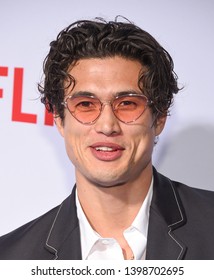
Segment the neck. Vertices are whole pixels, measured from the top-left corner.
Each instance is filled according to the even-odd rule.
[[[127,182],[118,186],[108,187],[104,187],[98,186],[89,181],[84,177],[77,173],[77,188],[79,200],[86,216],[89,222],[94,229],[96,231],[103,237],[112,237],[117,239],[123,235],[123,231],[131,225],[139,210],[146,196],[152,180],[152,167],[148,167],[148,169],[143,171],[140,177],[132,182]]]

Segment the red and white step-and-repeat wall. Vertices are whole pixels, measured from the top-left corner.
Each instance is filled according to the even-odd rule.
[[[0,0],[0,235],[8,232],[47,211],[62,201],[70,192],[75,182],[73,167],[67,158],[63,141],[53,124],[53,119],[45,113],[44,107],[40,102],[36,84],[42,79],[42,63],[48,51],[50,42],[55,38],[59,31],[75,20],[102,17],[108,20],[112,20],[118,15],[122,15],[149,32],[167,49],[174,59],[175,69],[179,77],[179,82],[184,88],[175,99],[175,103],[165,129],[154,151],[154,164],[159,171],[173,179],[178,180],[195,187],[214,190],[214,151],[213,147],[214,139],[214,91],[213,87],[214,73],[214,34],[213,30],[214,22],[214,2],[210,0],[201,1],[197,0],[162,1],[154,0],[149,1],[141,0],[123,1],[73,0],[41,0],[33,1],[21,0],[17,1],[7,0]]]

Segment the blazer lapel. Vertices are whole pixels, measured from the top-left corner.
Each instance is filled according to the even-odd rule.
[[[45,248],[52,254],[52,259],[77,260],[82,260],[81,252],[80,237],[80,232],[79,227],[76,210],[75,193],[76,187],[74,187],[71,195],[60,205],[57,213],[54,220],[47,237]]]
[[[174,186],[172,181],[160,174],[154,169],[154,185],[153,196],[150,211],[149,226],[148,233],[147,250],[146,259],[183,259],[186,251],[186,245],[182,243],[176,235],[176,229],[182,226],[186,223],[186,218],[184,210],[178,194]]]

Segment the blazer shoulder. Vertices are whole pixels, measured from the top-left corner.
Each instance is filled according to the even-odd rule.
[[[183,196],[185,195],[188,198],[192,197],[191,198],[196,200],[199,202],[201,201],[213,204],[213,208],[214,206],[214,191],[203,189],[198,188],[190,186],[187,185],[176,181],[171,181],[172,183],[175,187],[180,195]]]
[[[47,237],[57,212],[60,206],[55,207],[39,217],[31,221],[8,233],[0,237],[0,260],[15,259],[28,259],[27,252],[35,252],[35,258],[36,260],[36,255],[38,251],[42,246],[41,242],[44,242],[44,237]]]
[[[210,223],[214,217],[214,191],[202,189],[197,188],[185,185],[185,184],[174,181],[171,181],[177,192],[178,193],[187,214],[192,215],[195,217],[201,218],[201,221],[206,222],[210,219]],[[206,219],[203,218],[206,217]]]
[[[155,168],[154,167],[154,172],[155,178],[158,183],[158,185],[162,185],[164,188],[165,190],[165,186],[170,184],[177,193],[178,191],[179,195],[181,195],[186,194],[184,195],[188,197],[190,196],[195,199],[200,201],[205,199],[210,200],[213,204],[214,195],[214,191],[198,188],[191,186],[188,185],[184,183],[179,182],[169,178],[158,172],[157,172]]]

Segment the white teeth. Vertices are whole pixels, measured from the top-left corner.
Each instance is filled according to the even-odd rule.
[[[112,151],[115,149],[108,147],[96,147],[95,149],[98,151]]]

